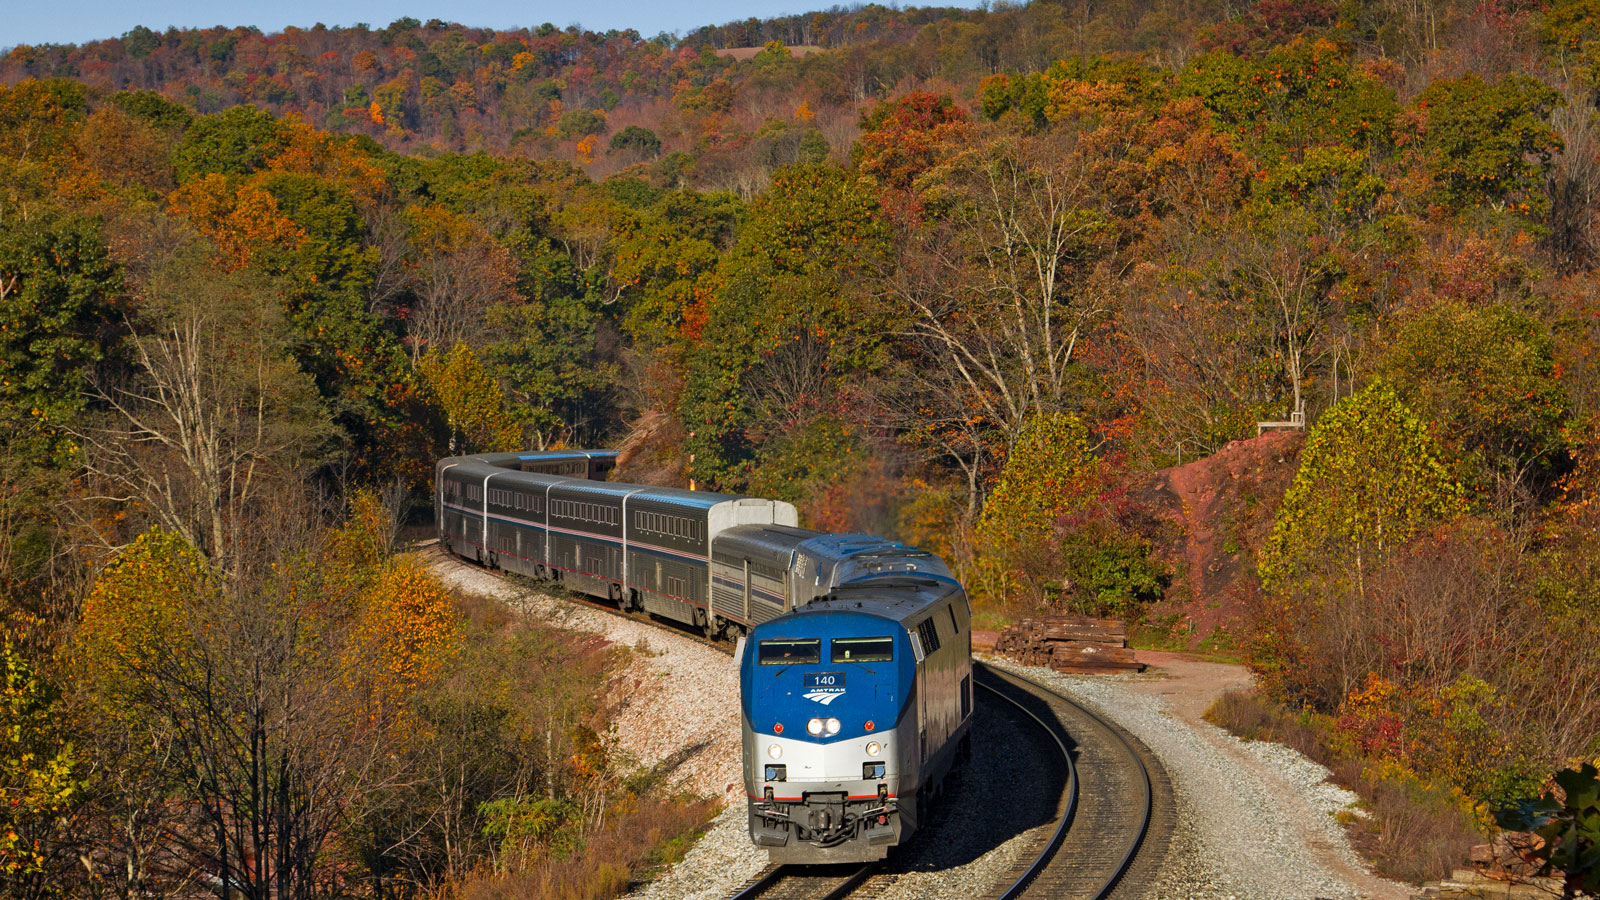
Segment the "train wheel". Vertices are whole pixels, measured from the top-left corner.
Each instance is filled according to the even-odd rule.
[[[714,613],[707,611],[704,615],[701,623],[703,633],[708,639],[716,640],[721,637],[725,623],[718,620]]]
[[[497,552],[491,551],[489,555],[489,562],[488,564],[491,569],[500,569]]]

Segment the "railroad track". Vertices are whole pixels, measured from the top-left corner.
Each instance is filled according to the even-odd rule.
[[[877,872],[882,863],[830,866],[770,866],[737,893],[729,900],[842,900],[855,895]]]
[[[1036,741],[1051,763],[1039,762],[1037,784],[1058,786],[1053,812],[1027,829],[1026,846],[1015,863],[998,875],[986,890],[973,890],[973,900],[1116,900],[1141,896],[1133,874],[1153,876],[1162,858],[1172,817],[1170,788],[1164,771],[1146,748],[1120,728],[1067,697],[1023,676],[981,663],[975,664],[975,685],[1036,732]],[[890,860],[864,865],[828,866],[770,866],[729,900],[860,900],[885,894],[904,873]],[[513,575],[496,573],[519,586],[557,596],[607,615],[650,624],[731,655],[733,643],[709,639],[696,630],[640,612],[621,611],[613,604]],[[448,563],[491,572],[434,546],[430,550]]]
[[[1143,745],[1120,728],[1076,702],[1028,678],[982,664],[977,684],[998,699],[1012,705],[1043,729],[1069,762],[1068,785],[1059,802],[1057,825],[1047,837],[1040,835],[1037,851],[1022,860],[991,891],[976,895],[984,900],[1020,900],[1024,898],[1082,898],[1086,900],[1139,895],[1138,887],[1125,881],[1156,826],[1159,850],[1163,851],[1171,817],[1164,770]],[[1156,852],[1143,868],[1153,874],[1163,852]]]

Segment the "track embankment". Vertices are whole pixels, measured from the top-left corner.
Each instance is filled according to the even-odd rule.
[[[1357,897],[1403,900],[1405,887],[1376,878],[1356,858],[1333,816],[1355,798],[1325,781],[1326,770],[1279,745],[1240,742],[1198,718],[1221,687],[1214,672],[1174,663],[1143,676],[1065,676],[990,660],[995,669],[1010,669],[1057,691],[1092,714],[1130,733],[1151,771],[1165,771],[1170,780],[1152,776],[1152,828],[1109,897],[1292,900]],[[437,571],[462,590],[493,597],[550,623],[585,631],[635,649],[619,689],[619,712],[610,738],[619,752],[645,765],[662,765],[683,788],[730,803],[684,860],[630,896],[639,900],[726,900],[767,870],[765,853],[752,846],[746,831],[736,703],[738,678],[726,645],[709,644],[697,634],[606,606],[557,596],[430,549]],[[1060,795],[1041,768],[1050,738],[996,698],[983,695],[977,706],[972,760],[952,777],[946,799],[919,838],[855,889],[851,896],[892,899],[967,900],[994,895],[1032,859],[1055,826]],[[1082,780],[1080,799],[1092,791],[1112,798],[1129,787],[1114,767],[1094,767],[1103,786],[1091,788],[1088,761],[1115,749],[1098,745],[1090,724],[1069,725]],[[1066,842],[1055,858],[1111,859],[1111,846],[1080,850],[1072,841],[1116,834],[1121,825],[1103,823]],[[1055,896],[1083,896],[1090,883]],[[1082,823],[1098,817],[1084,803]]]

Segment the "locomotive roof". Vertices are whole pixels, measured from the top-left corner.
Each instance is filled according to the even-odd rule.
[[[960,592],[960,586],[951,580],[925,575],[900,575],[840,586],[832,593],[818,598],[764,624],[783,623],[779,628],[801,625],[807,619],[837,613],[865,614],[904,624],[918,619],[944,602],[951,594]]]
[[[815,530],[783,525],[744,525],[727,529],[718,534],[718,549],[760,551],[774,557],[785,556],[801,543],[820,534]]]

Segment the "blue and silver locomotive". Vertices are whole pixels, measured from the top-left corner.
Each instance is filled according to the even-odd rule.
[[[752,629],[739,651],[744,768],[750,835],[778,863],[824,863],[879,860],[922,826],[933,794],[968,741],[973,707],[969,608],[964,591],[937,557],[897,544],[858,536],[824,535],[805,541],[804,557],[822,561],[831,587],[818,597]]]

